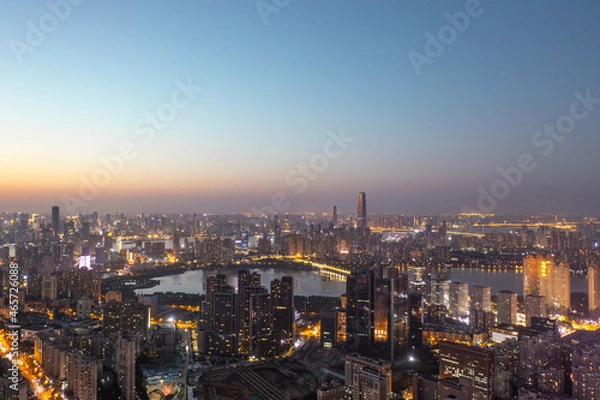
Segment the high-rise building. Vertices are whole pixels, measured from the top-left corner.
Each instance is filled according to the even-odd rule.
[[[229,285],[222,285],[215,288],[212,298],[213,303],[211,309],[214,310],[214,321],[210,324],[210,329],[207,335],[208,339],[208,354],[212,355],[234,357],[237,352],[237,335],[235,310],[236,311],[237,296],[233,287]]]
[[[528,254],[524,260],[524,269],[523,273],[524,281],[524,296],[531,294],[545,297],[549,311],[566,314],[570,308],[570,269],[568,265],[564,263],[556,264],[550,257],[534,254]]]
[[[84,298],[77,301],[77,305],[76,318],[79,320],[89,318],[91,313],[92,303],[91,299],[89,298]]]
[[[338,224],[338,216],[337,209],[336,205],[333,205],[332,216],[332,220],[331,222],[334,228],[337,228]]]
[[[600,269],[597,264],[592,264],[588,266],[588,309],[591,315],[595,317],[599,314],[600,308]]]
[[[365,357],[353,354],[346,355],[345,374],[345,381],[347,396],[346,398],[353,400],[388,400],[392,392],[392,374],[391,363],[375,360]]]
[[[60,232],[60,215],[59,206],[53,206],[52,209],[51,222],[52,220],[52,233],[55,238],[59,236]]]
[[[409,293],[419,293],[424,294],[426,290],[427,286],[426,277],[427,271],[425,267],[419,266],[409,266],[407,269],[409,289]]]
[[[179,230],[175,230],[175,231],[173,235],[173,254],[176,258],[180,257],[181,251],[181,236]]]
[[[526,326],[531,328],[532,324],[532,317],[546,317],[546,300],[543,296],[539,296],[531,294],[524,296],[525,313],[526,319]]]
[[[450,282],[450,295],[449,314],[458,317],[464,317],[468,316],[469,312],[469,292],[468,283],[464,282]]]
[[[137,345],[135,336],[131,336],[127,335],[123,336],[119,335],[117,342],[117,351],[115,356],[116,360],[117,372],[119,384],[121,390],[122,398],[125,400],[135,400],[135,371],[136,351]]]
[[[409,321],[409,335],[408,344],[413,348],[422,346],[422,335],[424,319],[424,307],[423,296],[419,293],[410,293],[408,296],[408,307],[409,313],[408,317]]]
[[[443,305],[448,311],[450,304],[450,281],[442,279],[433,279],[431,285],[431,296],[430,303],[434,305]]]
[[[510,291],[500,291],[497,293],[498,315],[498,324],[504,324],[515,325],[517,322],[517,293]]]
[[[323,310],[320,315],[320,341],[322,346],[326,348],[330,348],[334,347],[337,343],[338,319],[338,314],[339,310],[336,309],[332,310]]]
[[[472,400],[490,400],[494,398],[494,355],[492,351],[487,349],[455,343],[447,342],[440,342],[440,357],[439,376],[441,381],[450,378],[467,378],[472,381],[473,390]]]
[[[237,314],[238,340],[239,354],[248,354],[249,349],[250,327],[250,300],[249,296],[253,292],[247,288],[255,288],[260,286],[261,280],[261,275],[257,273],[252,273],[248,270],[243,269],[238,271],[238,310]]]
[[[42,293],[42,298],[50,300],[55,300],[57,297],[57,275],[46,275],[42,277],[42,288],[41,295]]]
[[[82,400],[96,400],[98,387],[97,385],[98,372],[102,370],[102,360],[94,360],[80,355],[75,352],[69,352],[67,358],[68,372],[67,385],[69,390],[73,392],[74,398]]]
[[[273,321],[273,330],[275,335],[280,339],[280,343],[283,349],[293,345],[294,335],[295,310],[294,307],[294,281],[292,276],[282,276],[280,280],[276,279],[271,282],[271,297]]]
[[[374,340],[374,306],[375,302],[374,295],[374,279],[373,274],[367,273],[348,275],[347,282],[347,345],[348,351],[368,356],[371,352]]]
[[[272,319],[271,298],[268,290],[264,287],[246,287],[246,294],[249,300],[249,324],[250,328],[249,345],[249,356],[258,359],[263,359],[273,354]]]
[[[365,192],[359,192],[357,212],[357,228],[362,235],[366,232],[367,224],[366,198]]]
[[[475,310],[482,310],[486,312],[491,311],[491,288],[488,286],[482,286],[476,285],[470,287],[470,309]]]

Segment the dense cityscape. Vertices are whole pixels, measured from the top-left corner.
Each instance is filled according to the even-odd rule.
[[[323,1],[319,0],[161,1],[43,0],[0,3],[0,122],[3,152],[0,158],[0,400],[600,400],[600,55],[599,2],[459,0],[433,1]]]
[[[1,215],[2,329],[2,398],[77,399],[393,399],[594,399],[600,392],[600,269],[600,224],[596,218],[561,215],[528,216],[480,214],[434,215],[374,215],[367,212],[366,193],[360,192],[356,213],[338,213],[335,204],[330,213],[290,214],[183,215],[61,214],[59,205],[46,214],[5,213]],[[520,287],[499,287],[450,279],[454,270],[474,274],[514,274]],[[162,278],[202,272],[205,280],[190,282],[193,292],[158,292]],[[344,285],[344,292],[301,295],[304,275],[318,276],[326,289],[331,282]],[[277,276],[269,282],[260,275],[266,273]]]

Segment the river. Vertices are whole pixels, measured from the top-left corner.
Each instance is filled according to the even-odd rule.
[[[344,280],[324,274],[316,270],[312,271],[273,269],[251,269],[261,274],[261,282],[263,286],[269,287],[272,280],[279,279],[284,275],[294,275],[294,295],[319,295],[337,297],[345,293],[346,285]],[[522,294],[523,284],[523,276],[521,271],[509,270],[463,269],[451,269],[449,279],[453,281],[467,282],[471,286],[475,285],[490,286],[493,295],[500,290],[510,290]],[[178,292],[204,294],[204,284],[208,276],[224,272],[227,276],[230,284],[237,288],[237,270],[207,270],[192,270],[185,273],[155,278],[160,284],[151,288],[137,290],[136,292],[149,294],[155,292]],[[571,282],[571,292],[587,292],[587,282],[585,277],[572,277]]]

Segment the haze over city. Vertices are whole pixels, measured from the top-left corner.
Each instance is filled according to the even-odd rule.
[[[464,2],[437,3],[399,2],[374,5],[365,3],[289,2],[284,7],[260,8],[260,3],[193,2],[189,3],[148,2],[144,6],[88,1],[57,11],[56,26],[46,16],[54,12],[42,2],[4,4],[0,19],[0,75],[4,77],[0,100],[3,147],[0,210],[7,211],[42,212],[57,203],[66,212],[99,212],[216,213],[245,212],[271,204],[274,194],[284,193],[282,212],[327,211],[336,203],[340,213],[354,213],[356,192],[369,193],[369,212],[412,213],[454,213],[469,209],[499,212],[565,212],[597,215],[600,127],[600,41],[597,26],[598,4],[551,1],[521,4],[517,8],[486,0],[474,7]],[[500,178],[506,181],[493,208],[478,205],[482,189],[489,193]],[[529,155],[527,170],[513,184],[497,170],[510,171],[523,155]],[[80,189],[96,177],[103,184],[82,198]],[[460,28],[439,42],[439,32],[453,23]],[[349,141],[327,147],[332,135],[344,135]],[[471,6],[468,22],[451,17]],[[127,142],[129,159],[113,161]],[[300,164],[308,165],[310,175],[302,175]],[[544,126],[561,124],[552,134]]]

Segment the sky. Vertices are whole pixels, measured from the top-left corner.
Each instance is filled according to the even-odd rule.
[[[367,192],[367,211],[380,213],[529,212],[572,212],[599,216],[600,184],[600,42],[600,3],[552,1],[337,2],[284,0],[245,1],[103,2],[96,0],[50,0],[46,2],[6,2],[0,14],[0,116],[3,155],[0,159],[0,211],[47,212],[54,203],[66,213],[90,212],[223,213],[257,210],[278,212],[327,211],[336,203],[340,213],[355,213],[358,191]]]

